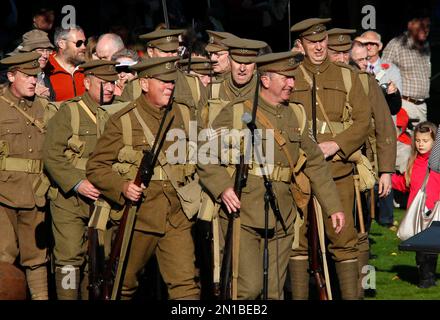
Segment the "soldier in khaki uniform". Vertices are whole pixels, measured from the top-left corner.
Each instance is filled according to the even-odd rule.
[[[218,114],[223,107],[236,99],[240,99],[251,98],[254,93],[256,84],[255,69],[256,69],[255,60],[259,53],[260,49],[267,47],[266,43],[261,41],[239,38],[234,36],[220,41],[224,46],[228,47],[229,53],[229,60],[231,68],[231,72],[226,74],[220,82],[216,82],[212,84],[210,98],[207,105],[201,109],[201,126],[208,127]]]
[[[389,109],[382,91],[374,77],[368,73],[357,68],[353,67],[359,74],[360,80],[370,103],[372,113],[370,133],[366,142],[366,151],[368,158],[376,172],[380,176],[379,182],[380,196],[383,197],[390,193],[391,185],[391,174],[394,170],[394,166],[396,155],[396,142],[394,124]],[[328,42],[329,56],[330,61],[348,65],[350,61],[350,50],[352,47],[352,40],[350,35],[355,33],[357,30],[335,28],[328,31],[329,38]],[[368,233],[362,234],[359,229],[358,235],[359,239],[358,245],[359,253],[358,259],[359,263],[359,297],[363,298],[362,280],[365,275],[362,271],[363,267],[368,264],[369,256],[369,250]]]
[[[308,119],[312,120],[313,110],[316,110],[317,139],[320,147],[325,157],[331,164],[331,170],[346,216],[346,226],[340,235],[336,235],[329,224],[325,221],[326,236],[330,239],[329,251],[336,264],[336,269],[343,299],[357,299],[358,262],[357,233],[355,228],[352,214],[354,199],[353,163],[346,161],[355,152],[360,149],[366,140],[369,129],[371,114],[371,109],[357,74],[349,66],[337,65],[329,61],[327,54],[327,47],[328,37],[325,25],[331,19],[308,19],[294,25],[290,30],[298,33],[301,43],[306,55],[297,78],[295,89],[291,97],[291,101],[302,103],[305,108]],[[289,267],[292,281],[292,294],[294,299],[308,299],[308,249],[306,235],[308,225],[304,224],[301,233],[300,247],[293,251]],[[317,99],[316,104],[312,109],[312,87],[314,79]],[[348,93],[343,80],[344,75],[351,78],[351,88]],[[335,155],[345,161],[335,161]],[[336,131],[332,133],[330,128]]]
[[[45,135],[44,112],[47,101],[35,95],[37,76],[41,71],[38,60],[41,54],[33,52],[29,53],[20,53],[2,60],[0,62],[8,67],[7,77],[10,83],[7,89],[0,97],[0,213],[0,261],[13,264],[19,255],[19,264],[25,269],[27,283],[33,300],[48,300],[47,273],[46,264],[47,260],[46,229],[44,225],[45,217],[45,195],[48,185],[44,188],[42,177],[42,148]]]
[[[55,243],[53,252],[56,266],[55,273],[57,296],[59,300],[66,300],[87,299],[88,274],[86,269],[87,237],[87,227],[91,212],[91,207],[100,194],[97,188],[86,178],[85,169],[86,163],[95,146],[107,118],[103,104],[109,104],[113,101],[114,83],[118,78],[115,67],[116,63],[104,60],[94,60],[81,65],[85,75],[84,83],[86,90],[85,94],[65,102],[49,122],[48,131],[43,150],[44,163],[45,167],[57,189],[51,193],[51,201],[52,227]],[[67,273],[71,274],[71,266],[75,270],[75,284],[66,288],[63,282]],[[101,85],[103,102],[100,101]]]
[[[228,47],[221,41],[227,38],[234,37],[236,36],[232,34],[225,32],[214,31],[210,30],[206,30],[209,37],[208,43],[204,49],[209,53],[213,66],[213,70],[216,80],[221,80],[231,69],[229,58],[229,54]]]
[[[310,138],[307,124],[302,128],[302,120],[297,117],[295,109],[301,110],[302,106],[288,103],[290,95],[293,89],[298,65],[292,52],[263,55],[256,60],[261,77],[261,89],[259,94],[258,109],[272,124],[274,130],[279,131],[286,143],[287,152],[292,158],[292,164],[281,146],[276,144],[273,150],[265,150],[265,156],[273,152],[273,161],[258,167],[256,158],[252,160],[246,185],[242,191],[241,201],[237,197],[233,189],[235,172],[234,165],[198,164],[200,180],[216,201],[224,205],[220,215],[220,223],[223,233],[227,233],[228,215],[240,208],[241,225],[240,234],[237,299],[256,299],[261,296],[263,284],[263,257],[264,201],[265,188],[261,170],[271,171],[268,177],[272,182],[283,220],[287,229],[286,234],[270,208],[269,215],[269,228],[271,235],[269,241],[269,278],[268,299],[283,299],[282,290],[286,275],[292,241],[294,236],[294,223],[297,217],[297,209],[289,187],[292,180],[292,169],[298,161],[300,153],[299,147],[303,149],[307,157],[304,172],[310,179],[316,194],[328,214],[328,220],[333,224],[335,233],[339,233],[344,223],[344,215],[329,168],[315,142]],[[217,139],[219,150],[222,146],[233,149],[224,139],[223,135],[213,134],[222,129],[243,129],[247,126],[239,120],[239,127],[236,127],[237,121],[246,112],[250,113],[252,109],[252,99],[244,99],[233,102],[225,107],[212,124],[212,140]],[[256,124],[258,129],[263,129],[263,142],[269,135],[261,121],[261,116],[257,115]],[[210,154],[214,159],[221,155],[214,152]],[[269,166],[274,166],[272,170],[268,170]]]
[[[177,78],[175,64],[177,57],[151,58],[133,67],[138,73],[143,93],[138,99],[114,115],[108,120],[105,131],[98,141],[96,148],[87,165],[87,177],[102,193],[107,198],[116,203],[123,205],[127,199],[136,202],[143,197],[138,211],[128,255],[127,267],[123,281],[121,295],[121,299],[131,299],[138,288],[138,276],[150,258],[155,252],[162,277],[168,287],[169,299],[198,299],[201,292],[196,280],[194,245],[191,234],[192,222],[184,213],[174,185],[185,185],[191,168],[187,164],[175,165],[161,163],[155,167],[155,173],[147,189],[138,188],[133,182],[138,166],[138,162],[134,162],[127,158],[130,154],[142,157],[142,151],[152,147],[153,141],[148,137],[156,135]],[[169,119],[174,119],[169,130],[178,129],[183,130],[185,126],[182,116],[181,109],[173,107],[169,115]],[[172,142],[166,140],[161,152],[165,152]]]

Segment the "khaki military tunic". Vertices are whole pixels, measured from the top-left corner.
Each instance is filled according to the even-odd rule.
[[[371,163],[375,164],[374,154],[371,154],[371,151],[377,155],[377,169],[378,173],[394,173],[395,169],[396,151],[396,134],[394,122],[393,122],[389,108],[382,91],[373,75],[367,73],[368,79],[368,100],[369,98],[372,113],[372,117],[374,120],[374,125],[370,130],[370,136],[374,135],[376,140],[375,145],[367,149],[369,151],[367,155]],[[371,149],[375,147],[376,151]],[[370,143],[370,139],[368,139],[368,143]]]
[[[333,137],[328,130],[323,133],[318,132],[317,137],[318,143],[326,141],[335,141],[341,149],[337,154],[343,159],[348,159],[355,151],[360,149],[367,139],[371,118],[371,110],[368,100],[358,76],[351,67],[334,64],[327,59],[320,65],[315,65],[306,57],[303,63],[303,67],[311,78],[315,77],[317,94],[321,99],[330,121],[342,123],[344,109],[346,102],[347,96],[341,68],[347,68],[351,70],[351,77],[352,87],[348,95],[348,101],[352,108],[352,126]],[[335,261],[343,261],[357,259],[357,235],[352,214],[354,201],[353,164],[345,161],[332,162],[332,158],[328,159],[345,214],[346,224],[341,233],[337,236],[329,223],[325,220],[325,226],[326,234],[330,241],[328,249]],[[304,77],[303,73],[299,71],[295,83],[294,91],[291,96],[291,101],[299,102],[304,105],[308,119],[312,121],[312,89]],[[307,227],[305,223],[300,231],[301,235],[299,248],[295,250],[294,255],[307,255]],[[316,107],[317,119],[323,122],[326,121],[318,105]]]
[[[238,299],[257,299],[261,293],[262,287],[262,252],[263,246],[262,229],[264,229],[264,198],[265,190],[263,177],[255,175],[249,175],[246,185],[242,191],[240,215],[241,223],[238,292]],[[275,128],[280,130],[282,135],[287,140],[287,147],[295,162],[299,156],[299,147],[303,149],[307,155],[307,161],[305,171],[310,180],[318,198],[322,203],[329,215],[343,210],[337,196],[329,168],[316,144],[309,136],[309,131],[307,126],[301,135],[298,120],[290,107],[283,105],[271,106],[260,97],[259,104],[259,110],[271,121]],[[282,290],[285,278],[290,248],[293,240],[293,227],[297,214],[297,209],[290,190],[290,182],[273,181],[273,188],[277,198],[282,217],[288,230],[287,235],[283,232],[271,209],[269,213],[269,228],[276,231],[277,236],[270,239],[269,250],[270,261],[269,274],[269,299],[280,299],[283,294],[277,290],[278,286]],[[224,165],[208,164],[204,165],[198,164],[198,172],[202,183],[213,197],[220,203],[221,194],[227,189],[234,186],[235,173],[232,177]],[[234,109],[238,104],[231,103],[222,110],[212,125],[212,129],[233,128]],[[274,165],[286,169],[290,168],[288,160],[279,146],[275,142],[274,159]],[[225,235],[227,224],[227,215],[223,210],[220,214],[223,232]],[[263,132],[263,147],[267,137]],[[257,118],[257,128],[262,127]],[[277,266],[281,278],[277,278]],[[217,144],[222,144],[222,137]],[[277,256],[279,260],[277,265]]]
[[[46,262],[46,230],[44,224],[45,213],[43,208],[45,204],[45,194],[35,194],[33,186],[42,171],[42,153],[44,134],[21,113],[8,103],[12,103],[33,118],[44,124],[44,109],[48,102],[38,97],[31,99],[20,99],[14,96],[8,87],[0,98],[0,140],[1,144],[0,157],[1,166],[0,173],[0,261],[13,263],[19,254],[21,266],[36,267]],[[11,163],[6,165],[6,161],[11,161],[13,166],[24,160],[12,160],[15,159],[28,159],[27,165],[21,164],[22,168],[8,169]],[[24,167],[30,169],[25,171]],[[3,97],[9,101],[5,101]]]
[[[104,109],[91,99],[87,92],[83,96],[72,99],[64,103],[58,112],[53,116],[49,122],[47,135],[44,146],[43,154],[45,167],[58,192],[54,192],[51,198],[52,227],[55,241],[54,251],[55,263],[61,266],[68,265],[81,266],[85,263],[87,247],[86,235],[91,206],[94,201],[77,193],[74,189],[81,181],[86,179],[85,170],[85,164],[95,147],[100,124],[104,122],[105,114]],[[73,130],[71,121],[72,117],[72,108],[76,108],[79,113],[79,140],[83,142],[81,155],[77,154],[77,158],[81,159],[81,163],[74,164],[65,153],[70,147]],[[97,119],[97,124],[80,105],[81,100]]]
[[[199,288],[195,280],[196,273],[194,263],[195,259],[194,250],[194,245],[191,235],[192,222],[185,216],[175,190],[169,180],[157,180],[151,181],[144,193],[144,198],[139,208],[134,228],[133,240],[130,247],[126,271],[121,293],[122,298],[131,298],[137,288],[139,274],[154,252],[156,255],[161,273],[167,285],[170,299],[182,298],[199,295]],[[136,109],[152,133],[156,136],[165,110],[160,110],[150,105],[142,94],[138,99],[119,112],[109,118],[104,133],[98,141],[96,148],[87,165],[87,177],[102,193],[106,198],[121,205],[125,204],[125,199],[122,193],[123,185],[127,180],[111,168],[117,162],[120,150],[124,147],[121,117],[128,113],[131,122],[133,147],[135,152],[150,149],[140,123],[132,110]],[[175,117],[170,128],[184,130],[184,124],[179,110],[173,106],[168,119]],[[173,142],[165,141],[162,151],[166,150]]]
[[[200,129],[207,128],[214,120],[221,110],[223,108],[228,104],[238,99],[244,100],[245,99],[252,99],[255,94],[256,80],[255,73],[248,83],[241,87],[237,87],[232,78],[232,74],[228,72],[220,76],[218,80],[214,80],[212,84],[209,85],[208,92],[208,98],[207,103],[203,104],[200,110],[200,116],[198,119]]]
[[[363,87],[366,83],[368,87],[363,89],[367,89],[368,97],[371,107],[372,124],[370,128],[369,136],[366,142],[366,153],[369,160],[378,174],[386,173],[393,173],[395,165],[397,148],[396,147],[397,142],[394,123],[387,103],[385,97],[374,76],[364,71],[360,71],[360,76],[368,80],[363,83]],[[368,233],[363,234],[358,233],[359,240],[358,245],[359,251],[367,255],[369,251]]]

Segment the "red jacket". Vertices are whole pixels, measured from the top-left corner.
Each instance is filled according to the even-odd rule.
[[[63,101],[83,94],[85,91],[84,82],[83,84],[84,77],[82,69],[75,69],[73,76],[63,68],[61,66],[55,59],[55,54],[50,55],[48,63],[45,70],[46,74],[49,78],[55,95],[55,101]]]
[[[392,174],[392,188],[404,192],[409,192],[408,202],[407,207],[409,208],[417,193],[421,189],[426,173],[430,152],[423,155],[418,154],[414,163],[410,179],[410,187],[408,188],[406,187],[404,175]],[[425,204],[428,209],[433,209],[436,202],[439,201],[440,195],[440,173],[431,170],[426,189],[426,204]]]

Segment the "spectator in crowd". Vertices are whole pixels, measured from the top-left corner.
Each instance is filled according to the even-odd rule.
[[[87,41],[84,33],[81,27],[77,26],[68,29],[64,29],[60,27],[55,31],[54,40],[57,52],[49,57],[49,62],[45,69],[55,94],[55,101],[63,101],[83,94],[85,90],[83,81],[84,77],[82,70],[78,66],[85,62],[85,56]]]
[[[385,97],[389,106],[392,115],[396,115],[399,111],[402,105],[400,92],[402,92],[402,80],[399,68],[395,65],[382,60],[379,55],[383,48],[383,45],[381,41],[381,35],[374,31],[366,31],[361,36],[355,39],[357,40],[365,45],[368,51],[368,59],[367,71],[373,74],[378,82],[384,90]]]
[[[108,33],[101,35],[98,39],[96,46],[96,58],[102,60],[106,60],[110,61],[115,53],[125,48],[124,43],[119,35],[112,33]]]
[[[19,47],[19,51],[24,52],[36,52],[42,55],[40,57],[38,60],[40,67],[42,71],[37,75],[37,82],[35,92],[37,95],[46,97],[53,102],[54,98],[54,94],[48,76],[47,78],[44,70],[48,62],[49,57],[52,53],[54,48],[53,44],[49,40],[47,33],[41,30],[34,29],[24,34],[22,38],[23,40],[22,44]]]
[[[85,61],[88,62],[92,60],[99,60],[97,56],[96,57],[96,52],[97,38],[94,36],[92,36],[87,39],[86,51],[85,56]]]
[[[426,121],[427,117],[427,106],[425,100],[429,97],[430,87],[431,67],[430,58],[431,56],[429,43],[427,39],[430,31],[430,20],[428,12],[420,11],[415,10],[408,23],[407,31],[390,41],[384,50],[382,60],[395,64],[400,70],[403,82],[402,93],[402,106],[407,112],[411,121],[412,119],[416,123]]]
[[[136,71],[129,68],[134,65],[140,61],[139,57],[134,50],[124,48],[114,54],[111,58],[112,61],[119,62],[116,66],[116,70],[118,73],[118,79],[116,82],[115,90],[114,94],[117,96],[121,96],[127,83],[135,79],[136,75]]]
[[[433,147],[436,140],[436,134],[437,128],[433,123],[427,122],[423,122],[415,127],[412,146],[412,152],[408,164],[407,169],[404,175],[393,175],[392,182],[395,189],[404,192],[409,192],[408,204],[407,207],[409,208],[414,200],[418,192],[423,186],[428,167],[428,161]],[[435,278],[438,254],[431,254],[426,252],[416,251],[416,261],[419,273],[419,288],[428,288],[436,285]],[[427,215],[433,209],[440,196],[440,174],[436,172],[430,171],[426,186],[426,199],[424,211]]]
[[[37,10],[33,16],[33,27],[40,30],[44,31],[48,33],[52,31],[53,26],[55,18],[55,15],[54,10],[50,9],[42,8],[38,10]]]

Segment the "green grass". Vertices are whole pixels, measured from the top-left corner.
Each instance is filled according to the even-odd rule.
[[[440,277],[438,277],[439,286],[426,289],[421,289],[417,287],[418,277],[415,260],[415,252],[407,252],[399,251],[398,248],[400,241],[397,237],[396,232],[381,226],[373,221],[370,232],[371,253],[377,256],[375,259],[370,260],[370,264],[376,268],[376,293],[375,297],[365,298],[368,300],[440,300]],[[401,210],[395,210],[394,214],[395,220],[400,221],[403,217],[405,211]],[[440,263],[436,271],[439,273]]]

